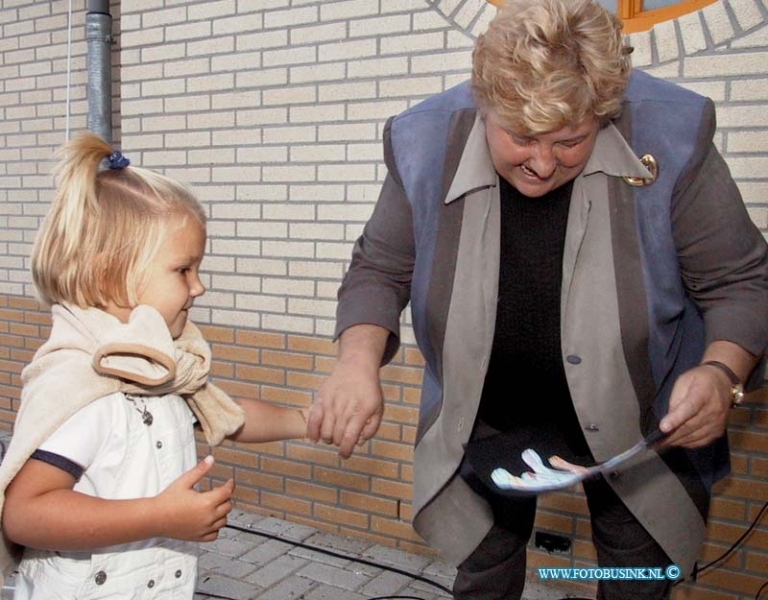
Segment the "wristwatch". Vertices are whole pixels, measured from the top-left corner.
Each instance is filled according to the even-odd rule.
[[[700,364],[705,365],[713,366],[724,372],[731,382],[731,405],[734,406],[740,405],[744,398],[744,386],[738,377],[730,367],[720,361],[710,360]]]

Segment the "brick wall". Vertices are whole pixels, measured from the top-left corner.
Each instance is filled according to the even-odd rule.
[[[331,341],[336,292],[353,243],[371,211],[385,173],[379,144],[385,118],[468,77],[472,43],[496,10],[483,0],[260,0],[256,2],[185,0],[135,0],[113,3],[113,136],[131,160],[190,183],[203,201],[210,217],[208,254],[203,266],[208,290],[193,315],[213,344],[216,381],[234,395],[305,407],[333,362],[335,349]],[[51,198],[50,158],[67,133],[86,127],[85,0],[62,1],[0,0],[0,377],[0,427],[10,428],[18,402],[20,370],[47,333],[47,315],[34,303],[27,270],[31,240]],[[418,405],[421,361],[405,315],[405,348],[383,374],[388,408],[379,434],[350,459],[342,462],[331,448],[300,442],[218,447],[214,480],[236,477],[238,506],[412,550],[429,551],[410,528],[411,455]],[[763,0],[721,0],[698,12],[631,36],[635,66],[710,96],[717,103],[719,128],[716,140],[734,174],[755,224],[768,231],[768,7]],[[743,533],[768,498],[768,413],[763,406],[732,413],[733,476],[717,486],[702,563],[715,558]],[[740,551],[718,568],[704,573],[696,584],[677,587],[675,598],[744,600],[753,597],[768,575],[768,536],[763,518]],[[593,565],[595,560],[582,493],[543,496],[536,528],[571,536],[573,551],[561,554],[531,553],[532,566]]]

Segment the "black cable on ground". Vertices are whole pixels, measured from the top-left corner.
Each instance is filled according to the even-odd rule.
[[[380,596],[376,597],[367,598],[366,600],[425,600],[421,597],[411,596]],[[222,596],[214,594],[210,594],[201,592],[195,592],[198,594],[207,596],[210,598],[225,600],[236,600],[226,596]],[[570,599],[573,600],[580,600],[578,599]]]
[[[271,534],[248,527],[228,523],[225,527],[238,531],[257,535],[338,558],[344,559],[397,573],[433,586],[452,596],[452,590],[432,580],[396,567],[385,565],[372,561],[338,552],[325,548],[283,538],[275,534]],[[763,514],[768,508],[768,501],[762,507],[748,528],[722,555],[699,568],[695,565],[692,575],[693,582],[697,580],[698,575],[725,559],[742,543],[756,526]],[[379,596],[367,600],[423,600],[416,597],[408,596]],[[759,600],[760,595],[768,585],[768,581],[759,588],[754,600]],[[225,596],[220,596],[213,594],[204,594],[210,597],[226,600],[233,600]],[[674,582],[673,587],[686,581],[684,578]]]
[[[418,574],[415,574],[393,566],[385,565],[372,561],[338,552],[328,549],[292,540],[287,540],[277,535],[264,532],[248,527],[228,523],[225,527],[239,531],[253,534],[314,551],[338,558],[344,559],[397,573],[433,586],[452,596],[452,590],[435,581]],[[383,598],[400,598],[396,596],[387,596]]]
[[[228,596],[223,596],[208,592],[202,592],[196,589],[195,594],[196,595],[200,595],[208,597],[206,598],[211,598],[223,600],[237,600]]]
[[[409,596],[380,596],[378,597],[373,597],[365,600],[425,600],[421,597]]]

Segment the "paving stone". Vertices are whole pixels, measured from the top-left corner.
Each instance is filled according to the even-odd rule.
[[[371,578],[375,577],[382,573],[383,568],[374,564],[367,564],[368,560],[361,557],[354,557],[346,568],[352,570],[358,574],[364,574]]]
[[[370,581],[370,577],[362,574],[358,574],[353,571],[325,564],[316,563],[311,563],[304,567],[299,571],[299,575],[321,583],[348,590],[356,590],[360,588]]]
[[[306,598],[306,593],[311,589],[318,585],[314,582],[297,576],[292,576],[282,581],[255,597],[258,600],[289,600],[297,598]]]
[[[374,596],[380,596],[395,595],[411,581],[411,579],[403,575],[389,571],[384,571],[375,577],[360,590],[364,594]]]
[[[455,569],[432,555],[421,555],[375,544],[365,540],[335,535],[270,517],[242,513],[232,515],[232,522],[245,527],[252,526],[254,533],[226,528],[221,531],[218,541],[201,544],[197,600],[214,600],[217,596],[239,600],[368,600],[384,596],[409,596],[425,600],[450,600]],[[527,582],[523,600],[558,600],[573,596],[572,590],[549,583],[545,586],[537,580]],[[282,539],[271,539],[261,536],[258,532],[265,532]],[[305,544],[311,548],[300,547],[298,543]]]
[[[377,545],[365,551],[363,555],[364,557],[381,563],[393,565],[415,573],[421,572],[431,561],[431,557],[413,554],[394,548]]]
[[[203,575],[198,581],[196,598],[201,600],[210,597],[206,594],[223,597],[234,600],[252,600],[262,597],[259,595],[262,590],[250,583],[216,575],[207,576]]]
[[[453,594],[449,591],[452,589],[453,581],[452,581],[446,585],[429,577],[421,576],[424,579],[413,579],[410,584],[410,588],[420,590],[428,594],[436,595],[438,597],[446,597],[451,598]]]
[[[328,554],[320,550],[316,550],[300,547],[296,547],[291,551],[291,555],[307,559],[307,560],[340,567],[350,566],[352,559],[346,557],[346,552],[343,557]]]
[[[307,560],[287,554],[277,558],[269,563],[253,572],[246,577],[247,581],[252,582],[263,588],[268,588],[296,572],[309,562]]]
[[[421,575],[444,586],[449,589],[451,589],[456,575],[456,568],[441,561],[434,561],[425,567],[422,572]]]
[[[208,542],[201,545],[202,551],[209,551],[231,557],[238,557],[243,555],[253,549],[253,544],[248,542],[230,538],[225,535],[220,535],[219,539],[213,542]]]
[[[423,569],[422,574],[443,578],[449,578],[452,582],[456,575],[456,568],[442,561],[435,560],[433,561]]]
[[[314,546],[332,549],[342,553],[360,555],[364,554],[366,550],[373,546],[370,542],[362,539],[349,536],[340,536],[323,532],[319,532],[306,540],[306,543]]]
[[[450,598],[450,596],[438,595],[434,589],[430,590],[427,590],[423,588],[414,586],[409,586],[398,592],[398,595],[407,596],[427,600],[432,600]]]
[[[283,538],[298,541],[303,541],[309,537],[317,534],[317,530],[308,526],[280,520],[273,517],[266,517],[252,524],[254,529],[277,535]],[[242,523],[233,518],[229,520],[242,525],[247,525],[247,522]]]
[[[279,557],[292,551],[294,546],[289,543],[272,540],[268,541],[256,547],[240,556],[240,560],[261,566],[265,565]]]
[[[207,552],[200,557],[198,566],[200,573],[213,574],[217,574],[236,579],[242,579],[254,572],[255,566],[251,563],[244,562],[224,555],[213,552]]]
[[[303,598],[306,600],[368,600],[367,597],[351,591],[341,589],[337,587],[326,585],[320,585],[304,595]]]
[[[264,515],[244,511],[237,509],[233,509],[228,516],[228,522],[235,522],[241,525],[254,525],[263,521],[272,520],[272,518]]]
[[[259,531],[253,530],[255,531],[235,531],[231,532],[228,539],[244,543],[251,549],[255,548],[272,540],[277,541],[281,541],[271,534],[268,536],[261,535]]]

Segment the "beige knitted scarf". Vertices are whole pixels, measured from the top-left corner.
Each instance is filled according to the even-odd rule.
[[[140,306],[132,310],[128,323],[121,323],[114,317],[96,308],[82,309],[68,305],[55,305],[52,309],[52,327],[49,339],[35,354],[32,361],[22,372],[21,404],[17,414],[11,442],[0,466],[0,515],[6,487],[29,457],[56,428],[77,411],[96,399],[117,392],[136,395],[159,396],[175,393],[185,398],[200,424],[207,442],[215,446],[244,423],[244,411],[227,394],[208,381],[211,361],[210,348],[195,325],[188,321],[181,336],[174,341],[161,315],[152,307]],[[16,567],[20,548],[11,546],[4,537],[0,549],[0,583]]]

